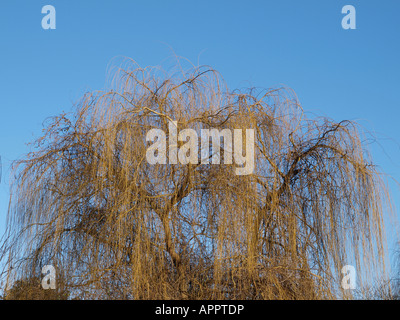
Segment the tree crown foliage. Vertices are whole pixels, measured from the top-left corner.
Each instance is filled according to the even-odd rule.
[[[383,212],[390,201],[385,186],[367,151],[357,124],[349,121],[336,122],[324,117],[307,117],[293,92],[286,88],[259,90],[229,91],[219,74],[210,67],[199,67],[167,73],[157,68],[141,68],[129,60],[115,72],[111,90],[87,93],[79,103],[74,114],[55,117],[46,126],[44,135],[36,141],[36,149],[16,164],[5,248],[7,255],[7,279],[12,282],[24,275],[37,276],[43,263],[62,266],[65,286],[79,298],[105,299],[314,299],[347,296],[340,286],[343,265],[353,264],[368,275],[384,270]],[[150,165],[146,160],[146,132],[153,128],[167,130],[169,120],[176,120],[180,128],[200,129],[255,129],[255,170],[250,176],[234,175],[235,164],[183,164]]]

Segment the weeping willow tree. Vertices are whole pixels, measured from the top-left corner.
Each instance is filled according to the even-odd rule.
[[[37,140],[33,151],[15,164],[4,249],[7,253],[6,272],[8,284],[26,277],[38,277],[44,264],[51,264],[63,272],[64,285],[74,297],[85,299],[329,299],[352,296],[341,286],[342,266],[353,263],[361,281],[378,272],[385,272],[385,249],[383,215],[390,200],[383,182],[364,145],[362,133],[357,124],[349,121],[335,122],[327,118],[307,118],[294,93],[288,89],[230,91],[218,73],[210,67],[194,67],[167,72],[157,68],[141,68],[129,59],[114,71],[109,90],[87,93],[80,101],[73,113],[54,117],[45,127],[43,136]],[[209,157],[218,156],[221,162],[193,161],[186,164],[170,162],[171,144],[167,145],[166,163],[150,164],[146,156],[151,144],[145,137],[151,129],[162,129],[169,142],[173,140],[168,130],[172,122],[180,130],[189,128],[199,133],[204,129],[242,129],[244,142],[249,128],[254,130],[254,170],[249,174],[236,175],[239,163],[224,161],[229,155],[228,149],[208,147]],[[200,160],[204,147],[198,150]],[[180,148],[186,141],[178,141]]]

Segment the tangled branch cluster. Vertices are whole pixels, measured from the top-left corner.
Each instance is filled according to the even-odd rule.
[[[116,71],[112,91],[87,93],[72,116],[62,115],[53,119],[42,138],[37,141],[36,149],[16,165],[8,223],[8,238],[3,247],[7,255],[7,279],[9,283],[22,278],[39,276],[43,264],[53,264],[62,276],[63,285],[75,297],[88,299],[313,299],[338,297],[342,294],[340,286],[341,268],[350,261],[360,268],[367,265],[367,274],[384,268],[383,208],[388,198],[381,179],[363,147],[356,124],[346,121],[338,123],[325,118],[308,119],[291,91],[284,88],[262,91],[230,92],[217,72],[205,66],[169,75],[155,68],[143,69],[131,62]],[[180,128],[205,129],[255,129],[255,171],[249,176],[235,176],[233,164],[183,164],[150,165],[146,160],[146,132],[155,127],[167,131],[168,121],[176,120]]]

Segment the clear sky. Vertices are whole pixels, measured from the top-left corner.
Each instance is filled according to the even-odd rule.
[[[4,167],[0,188],[0,232],[3,232],[9,196],[10,163],[29,151],[27,143],[40,136],[44,119],[71,110],[72,106],[87,90],[104,89],[107,67],[116,56],[127,56],[137,61],[142,67],[160,64],[174,52],[190,60],[195,64],[210,65],[221,73],[231,89],[251,86],[272,87],[283,84],[294,89],[305,110],[328,116],[338,121],[345,119],[356,120],[377,136],[377,143],[372,148],[374,159],[381,169],[400,181],[400,132],[398,122],[400,114],[400,54],[400,0],[332,0],[194,1],[186,0],[182,1],[74,0],[1,0],[0,7],[0,153]],[[344,30],[341,25],[343,5],[353,5],[356,10],[356,30]],[[56,10],[56,30],[43,30],[41,24],[44,14],[40,12],[44,5],[53,5]],[[400,208],[400,194],[398,185],[391,183],[395,204]],[[395,230],[388,228],[389,246],[393,248]]]

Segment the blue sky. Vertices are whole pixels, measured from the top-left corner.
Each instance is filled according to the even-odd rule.
[[[272,87],[283,84],[294,89],[305,110],[328,116],[338,121],[346,119],[359,121],[365,128],[375,133],[378,143],[372,146],[373,156],[381,169],[400,181],[400,132],[398,124],[400,113],[399,89],[400,81],[399,1],[342,0],[208,1],[177,1],[67,0],[3,0],[0,5],[0,152],[3,166],[3,174],[0,186],[0,231],[3,233],[9,194],[10,163],[29,151],[27,143],[40,136],[44,119],[71,110],[72,106],[87,90],[104,89],[108,66],[116,56],[126,56],[134,59],[142,66],[159,65],[174,52],[196,63],[210,65],[220,72],[231,89],[251,86]],[[342,7],[349,4],[356,8],[357,30],[345,30],[341,28]],[[56,8],[56,30],[42,30],[42,7],[49,4]],[[390,183],[394,201],[400,209],[400,189],[395,183]],[[395,242],[394,229],[388,228],[389,247]]]

